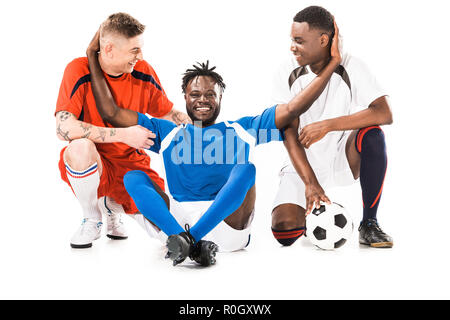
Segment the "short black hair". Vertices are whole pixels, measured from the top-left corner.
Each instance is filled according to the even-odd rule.
[[[197,65],[193,65],[194,69],[187,69],[183,75],[182,82],[182,92],[185,93],[188,85],[191,80],[199,76],[208,76],[212,78],[219,86],[223,91],[226,86],[221,75],[214,71],[216,66],[209,68],[209,60],[205,63],[201,63],[197,62]]]
[[[332,14],[324,8],[319,6],[310,6],[297,13],[293,19],[293,21],[298,23],[307,22],[310,28],[313,28],[323,30],[331,34],[331,39],[334,35],[334,18]]]

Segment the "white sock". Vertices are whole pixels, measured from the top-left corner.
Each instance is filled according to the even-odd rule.
[[[67,176],[72,188],[82,207],[84,218],[96,221],[102,221],[102,216],[98,207],[97,192],[100,181],[100,177],[97,163],[95,163],[86,169],[79,171],[73,169],[65,162]]]

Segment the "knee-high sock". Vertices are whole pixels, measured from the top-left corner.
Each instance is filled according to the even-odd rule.
[[[200,240],[222,221],[239,208],[243,202],[249,190],[255,183],[256,170],[254,164],[238,164],[233,168],[229,177],[226,183],[218,193],[213,203],[205,213],[199,220],[189,231],[196,241]]]
[[[289,246],[291,245],[299,238],[305,233],[305,227],[300,227],[298,228],[286,230],[282,230],[272,229],[273,234],[277,241],[284,246]]]
[[[360,129],[357,135],[356,142],[357,149],[361,156],[360,177],[364,209],[363,210],[363,220],[372,219],[376,219],[377,211],[383,187],[387,166],[387,157],[384,133],[378,125],[366,128]]]
[[[184,230],[172,215],[167,207],[166,203],[155,189],[151,180],[148,175],[141,171],[135,170],[127,173],[124,177],[124,185],[127,191],[134,201],[137,207],[142,214],[153,223],[159,227],[167,236],[184,232]]]
[[[101,221],[102,219],[101,213],[98,207],[97,198],[97,191],[100,181],[100,177],[97,163],[95,163],[83,170],[75,170],[65,163],[67,176],[73,191],[80,203],[83,210],[83,214],[84,218],[93,220],[94,221]]]

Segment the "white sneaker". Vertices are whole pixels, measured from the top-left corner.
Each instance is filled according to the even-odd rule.
[[[73,236],[70,243],[71,247],[79,249],[84,248],[88,248],[92,247],[92,242],[100,238],[101,234],[101,230],[103,223],[98,221],[94,221],[89,219],[83,219],[82,224],[77,231]]]
[[[121,213],[125,214],[123,207],[119,204],[115,202],[112,198],[108,197],[102,197],[98,199],[98,205],[101,212],[107,216],[107,237],[114,240],[123,240],[128,238],[127,232],[121,220]]]

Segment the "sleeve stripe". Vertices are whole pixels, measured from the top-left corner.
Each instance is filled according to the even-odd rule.
[[[162,88],[161,87],[155,80],[153,77],[153,76],[147,74],[134,70],[133,70],[131,74],[134,78],[138,79],[143,81],[152,83],[156,88],[162,92],[163,92]]]
[[[91,77],[90,74],[87,74],[79,79],[76,83],[74,87],[70,96],[71,99],[72,97],[76,92],[81,85],[87,82],[89,82],[91,81]]]

